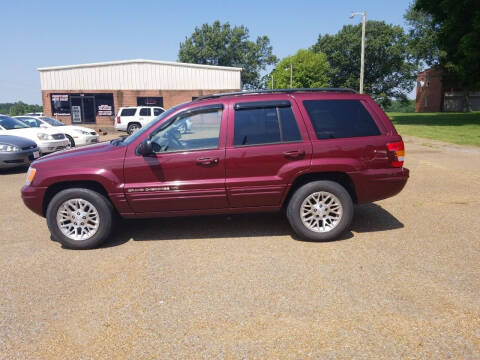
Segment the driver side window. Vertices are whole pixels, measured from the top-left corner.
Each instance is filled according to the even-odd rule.
[[[220,128],[222,113],[221,109],[216,108],[214,109],[206,109],[177,116],[169,125],[152,133],[150,138],[154,152],[158,153],[173,152],[218,148]]]

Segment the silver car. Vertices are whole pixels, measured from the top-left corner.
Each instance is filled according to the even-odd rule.
[[[36,143],[26,138],[8,135],[0,135],[0,169],[17,167],[30,165],[29,164],[34,160],[40,156],[40,150]]]

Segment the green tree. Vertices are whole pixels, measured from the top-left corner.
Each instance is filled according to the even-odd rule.
[[[408,52],[408,38],[402,27],[388,24],[382,21],[367,21],[366,28],[365,63],[364,86],[365,92],[369,94],[384,107],[390,104],[391,98],[404,99],[413,88],[418,65]],[[361,44],[361,24],[357,25],[345,25],[336,35],[320,35],[316,44],[311,48],[316,52],[321,52],[325,53],[331,68],[330,87],[347,87],[358,89],[359,85]]]
[[[438,48],[438,34],[439,28],[438,24],[434,23],[432,16],[424,11],[416,9],[413,3],[411,4],[404,15],[407,24],[409,37],[408,48],[410,53],[416,58],[418,62],[428,66],[435,66],[440,64],[441,58],[445,56],[445,53]]]
[[[477,0],[416,0],[414,6],[416,10],[424,12],[431,15],[433,22],[438,30],[436,41],[438,46],[445,54],[445,59],[442,64],[447,71],[454,74],[460,85],[464,90],[466,101],[465,100],[466,111],[471,111],[471,106],[468,92],[480,86],[480,2]]]
[[[21,115],[27,113],[26,108],[26,104],[22,102],[16,102],[10,109],[10,115],[14,116]]]
[[[273,87],[278,88],[290,88],[290,66],[292,66],[292,88],[315,88],[328,86],[329,80],[329,74],[330,68],[325,54],[321,53],[316,53],[311,50],[300,49],[295,55],[283,58],[265,80],[265,86],[271,89],[273,77]]]
[[[178,56],[178,60],[182,62],[213,65],[224,66],[243,67],[241,77],[243,86],[247,88],[253,88],[260,87],[262,83],[260,73],[265,70],[267,65],[272,65],[277,62],[277,58],[272,52],[272,47],[269,39],[266,35],[257,37],[256,41],[249,40],[249,30],[244,26],[237,26],[231,27],[229,22],[222,24],[217,20],[211,25],[205,23],[200,27],[196,27],[191,36],[187,38],[180,45]]]

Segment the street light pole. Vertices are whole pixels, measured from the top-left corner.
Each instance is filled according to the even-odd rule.
[[[290,88],[293,88],[293,65],[291,62],[290,67]]]
[[[366,17],[366,13],[367,12],[364,11],[360,12],[353,12],[350,14],[350,18],[352,18],[357,15],[361,15],[362,17],[362,25],[361,46],[361,60],[360,79],[360,88],[359,90],[361,94],[363,94],[364,82],[364,68],[365,46],[365,39]]]

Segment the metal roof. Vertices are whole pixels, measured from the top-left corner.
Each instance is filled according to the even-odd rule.
[[[198,64],[176,62],[142,59],[134,59],[132,60],[126,60],[103,62],[91,63],[83,64],[69,65],[46,67],[41,67],[36,70],[41,71],[47,71],[67,69],[83,68],[94,67],[109,66],[113,65],[134,64],[155,64],[175,66],[194,68],[213,69],[217,70],[221,70],[242,71],[242,68],[236,67],[231,67],[210,65]]]

